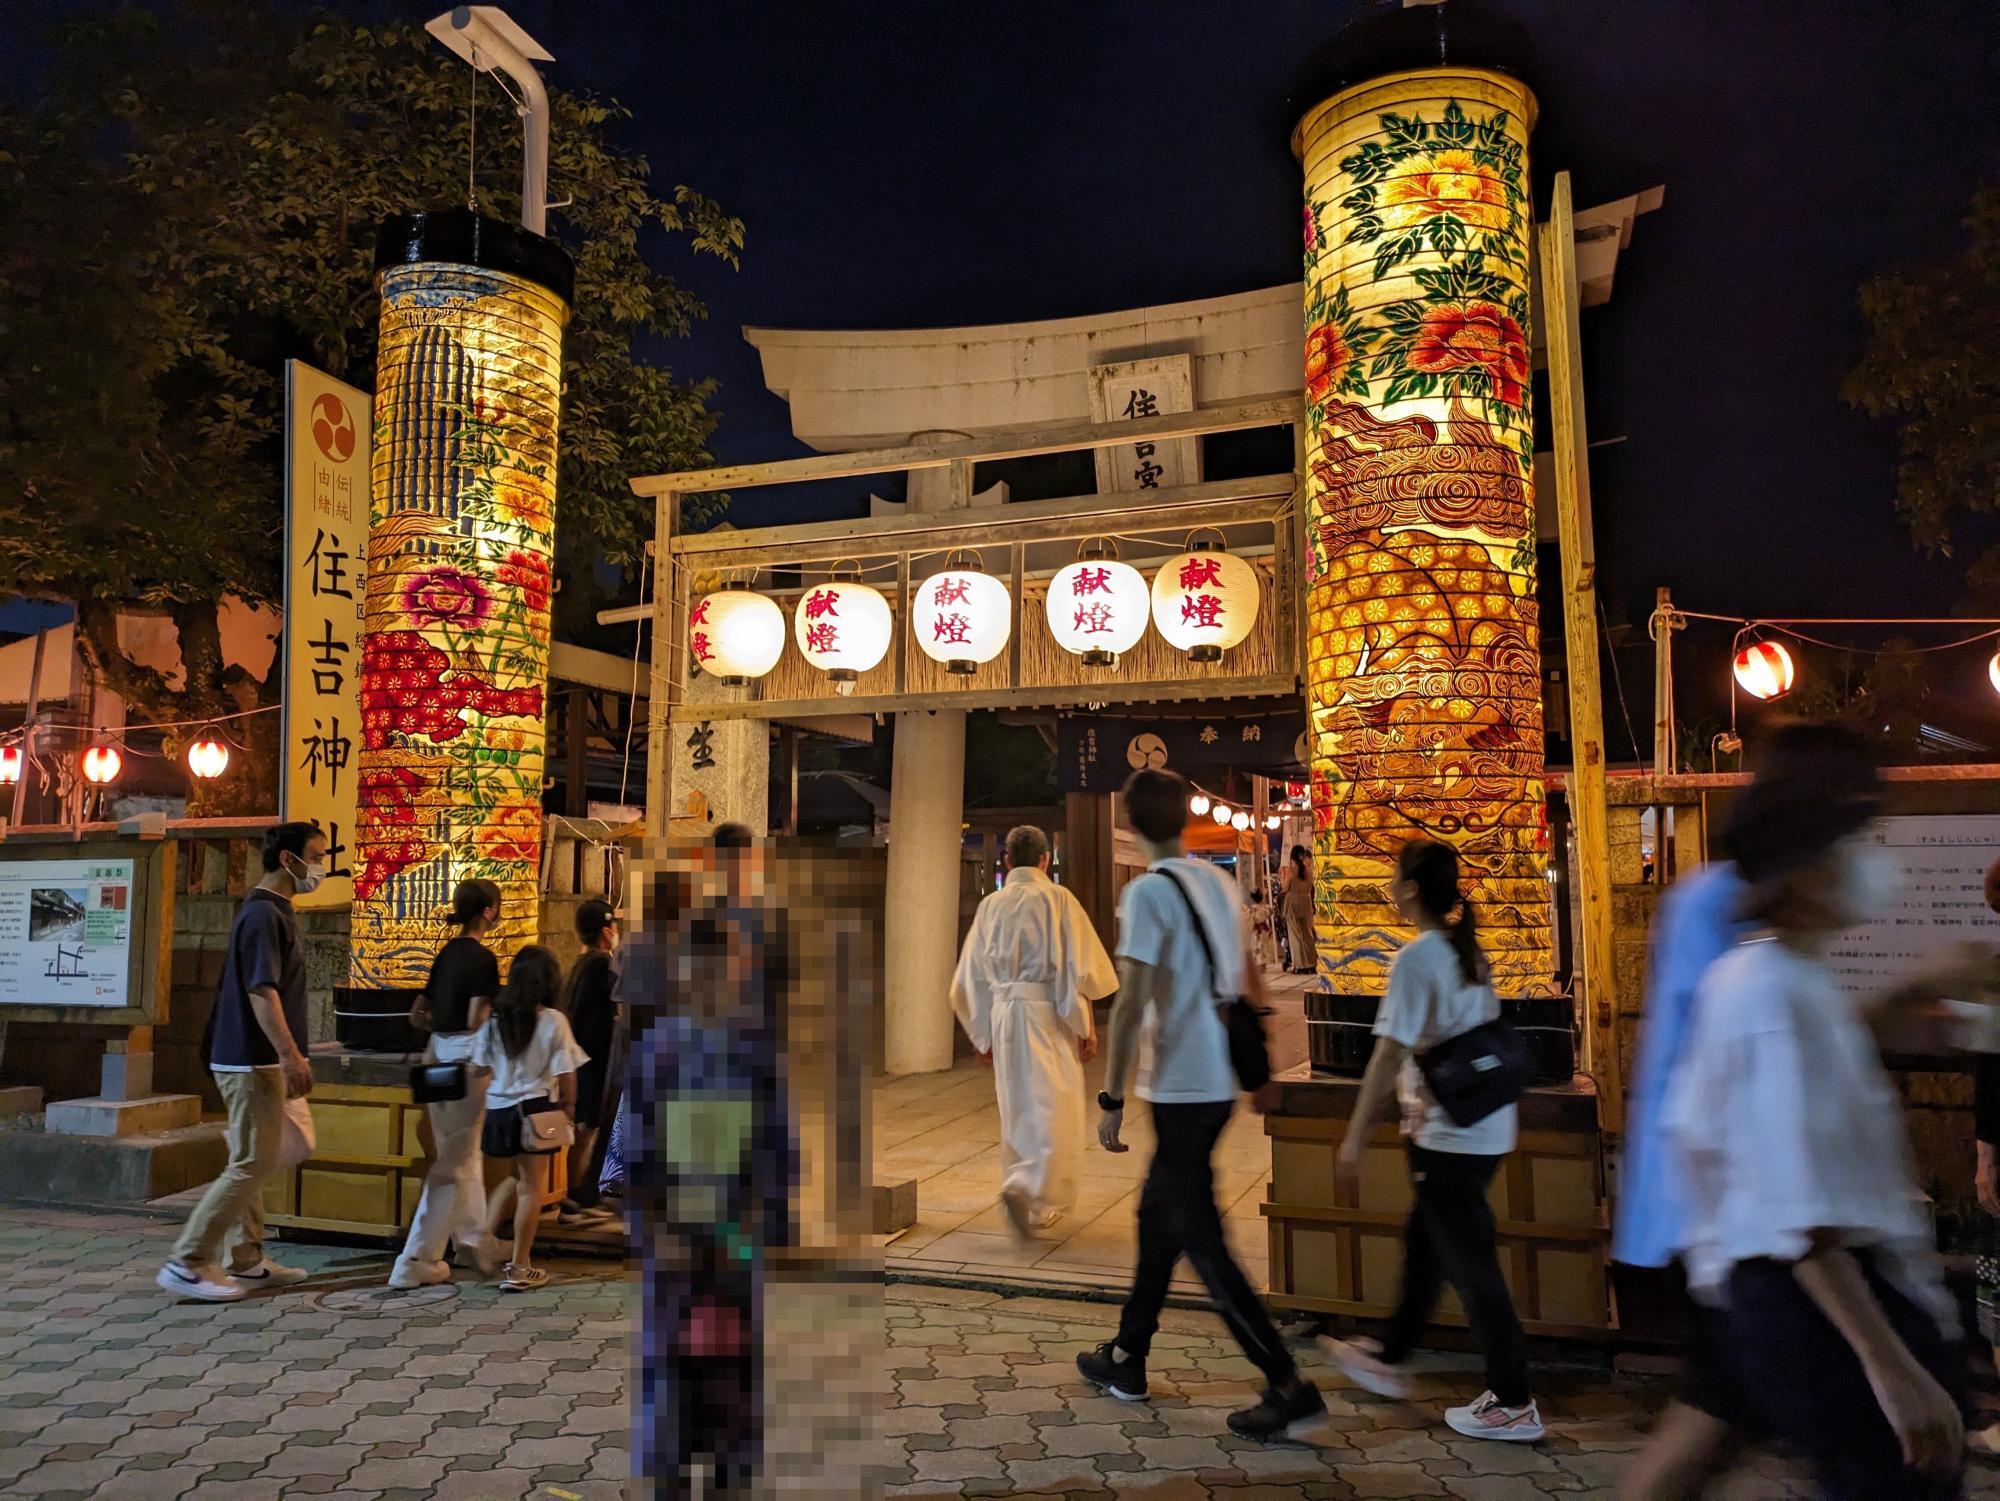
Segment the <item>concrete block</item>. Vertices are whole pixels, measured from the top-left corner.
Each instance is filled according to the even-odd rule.
[[[894,1234],[915,1225],[918,1213],[916,1180],[907,1180],[893,1184],[875,1184],[872,1190],[872,1233],[879,1235]]]
[[[122,1138],[174,1130],[198,1124],[200,1117],[200,1097],[193,1095],[153,1095],[133,1100],[109,1099],[101,1096],[50,1103],[46,1111],[46,1129],[50,1134]]]
[[[37,1086],[0,1086],[0,1118],[39,1113],[43,1107],[43,1091]]]
[[[154,1096],[154,1054],[150,1051],[134,1053],[105,1052],[100,1071],[100,1097],[109,1100],[132,1102]]]
[[[135,1205],[184,1191],[212,1180],[227,1163],[228,1154],[223,1123],[211,1122],[175,1131],[120,1139],[101,1137],[52,1135],[41,1131],[0,1131],[0,1199],[65,1203]]]

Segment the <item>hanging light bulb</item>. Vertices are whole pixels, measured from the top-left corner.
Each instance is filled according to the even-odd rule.
[[[1130,650],[1143,636],[1150,614],[1148,586],[1140,572],[1118,560],[1109,539],[1098,539],[1084,544],[1079,560],[1059,570],[1051,581],[1044,605],[1050,633],[1063,649],[1080,657],[1084,666],[1115,667],[1119,655]]]
[[[116,748],[107,743],[90,746],[83,754],[81,763],[83,774],[88,781],[99,786],[108,784],[117,778],[122,767],[122,757]]]
[[[1198,791],[1189,798],[1189,810],[1191,815],[1198,817],[1208,812],[1212,801],[1204,794]]]
[[[1238,810],[1231,816],[1230,825],[1239,832],[1247,831],[1251,822],[1251,818],[1248,812],[1242,810]]]
[[[190,772],[197,778],[211,780],[221,776],[229,765],[230,754],[227,746],[213,728],[204,730],[186,749],[185,762]]]
[[[1795,669],[1791,655],[1783,645],[1775,641],[1759,641],[1743,647],[1735,656],[1733,669],[1735,679],[1745,692],[1760,700],[1774,700],[1791,690],[1795,680]]]
[[[794,611],[794,640],[806,662],[826,672],[839,694],[852,695],[858,677],[880,665],[892,641],[893,619],[890,605],[879,591],[860,581],[858,570],[851,561],[837,560],[827,581],[805,589]]]
[[[1154,577],[1151,590],[1153,622],[1164,638],[1194,662],[1214,662],[1248,636],[1257,618],[1260,600],[1257,574],[1249,563],[1224,551],[1219,544],[1190,538],[1188,550],[1167,560]]]
[[[745,582],[729,581],[720,590],[701,597],[690,614],[689,641],[691,654],[704,671],[714,675],[726,686],[743,686],[770,673],[781,655],[785,637],[784,613],[774,600],[750,590]]]
[[[1011,634],[1012,599],[1005,585],[980,568],[977,554],[961,551],[953,554],[947,569],[925,579],[913,593],[912,626],[920,649],[954,675],[969,675],[1001,653]]]
[[[1234,811],[1228,804],[1218,801],[1212,806],[1211,815],[1214,822],[1219,826],[1227,826],[1231,821]]]
[[[24,755],[21,745],[0,745],[0,785],[13,785],[20,783],[24,770]]]

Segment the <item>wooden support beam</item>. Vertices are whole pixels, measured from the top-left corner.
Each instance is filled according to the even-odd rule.
[[[648,699],[646,806],[649,833],[664,838],[670,830],[672,811],[669,806],[672,769],[672,748],[668,728],[680,698],[672,682],[673,671],[682,669],[685,661],[682,631],[686,616],[681,599],[674,544],[679,527],[679,494],[664,490],[655,496],[656,513],[654,555],[654,622],[651,635],[651,690]]]
[[[850,698],[822,697],[774,701],[705,702],[697,706],[674,705],[671,717],[677,722],[743,719],[792,719],[824,714],[869,714],[948,709],[1019,709],[1073,707],[1093,703],[1112,704],[1168,702],[1234,697],[1288,696],[1296,701],[1299,690],[1296,674],[1283,672],[1264,675],[1129,683],[1114,680],[1017,688],[1004,685],[934,692],[858,695]]]
[[[985,461],[1034,456],[1152,439],[1157,441],[1297,423],[1303,419],[1301,399],[1290,397],[1219,405],[1190,412],[1109,424],[1069,423],[938,443],[820,455],[807,458],[724,466],[636,477],[629,483],[640,496],[744,489],[809,480],[856,477],[918,469],[950,467],[958,462]]]
[[[1567,792],[1575,834],[1581,918],[1585,1067],[1596,1082],[1603,1127],[1614,1134],[1622,1129],[1624,1100],[1613,940],[1604,732],[1580,331],[1580,294],[1576,268],[1571,177],[1567,171],[1556,174],[1550,218],[1537,232],[1550,387],[1552,438],[1573,759]]]

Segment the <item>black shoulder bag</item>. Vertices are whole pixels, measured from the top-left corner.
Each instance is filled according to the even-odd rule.
[[[1269,1081],[1272,1075],[1263,1020],[1267,1011],[1259,1008],[1243,995],[1227,998],[1217,996],[1216,1007],[1227,1038],[1231,1066],[1243,1090],[1253,1093]],[[1172,871],[1163,867],[1157,872],[1169,879],[1185,903],[1207,965],[1212,991],[1217,986],[1220,970],[1202,919],[1189,891]]]
[[[1517,1102],[1531,1078],[1531,1061],[1528,1047],[1514,1027],[1501,1018],[1480,1024],[1415,1055],[1415,1062],[1430,1091],[1445,1115],[1458,1127],[1468,1127]]]

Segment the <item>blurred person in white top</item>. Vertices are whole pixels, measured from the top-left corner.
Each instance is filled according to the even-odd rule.
[[[1096,1055],[1097,1042],[1092,1003],[1116,990],[1116,971],[1079,900],[1048,876],[1050,841],[1041,829],[1024,824],[1008,832],[1005,855],[1008,870],[1001,888],[982,899],[963,947],[950,992],[953,1009],[978,1053],[994,1068],[1001,1127],[1002,1202],[1017,1234],[1024,1239],[1051,1226],[1075,1204],[1085,1133],[1085,1064]]]
[[[1955,1310],[1943,1283],[1916,1184],[1900,1102],[1881,1062],[1880,1046],[1934,1048],[1949,1030],[1930,1025],[1956,979],[1970,996],[1980,966],[1969,961],[1865,1005],[1843,992],[1827,956],[1841,931],[1885,915],[1898,898],[1902,870],[1871,829],[1880,798],[1867,746],[1844,730],[1825,725],[1819,754],[1746,791],[1732,819],[1731,843],[1748,890],[1743,909],[1756,934],[1712,965],[1698,987],[1687,1049],[1666,1090],[1661,1125],[1682,1162],[1690,1197],[1689,1283],[1695,1295],[1720,1309],[1716,1382],[1743,1410],[1720,1415],[1745,1432],[1773,1435],[1811,1464],[1823,1495],[1836,1501],[1933,1501],[1962,1494],[1964,1402]]]

